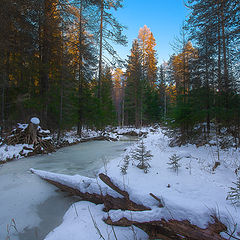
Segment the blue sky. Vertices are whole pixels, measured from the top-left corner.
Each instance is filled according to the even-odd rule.
[[[113,14],[116,16],[120,23],[124,24],[128,28],[125,32],[128,38],[128,47],[116,46],[116,49],[121,57],[125,60],[129,54],[132,44],[132,42],[138,35],[139,28],[145,25],[149,27],[153,34],[156,40],[157,45],[156,48],[160,64],[163,60],[167,61],[169,57],[173,52],[172,48],[169,44],[174,42],[174,38],[179,35],[180,28],[184,20],[187,15],[187,9],[185,8],[183,0],[124,0],[124,7]]]

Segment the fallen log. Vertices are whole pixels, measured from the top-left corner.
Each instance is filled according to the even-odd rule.
[[[130,200],[128,192],[125,191],[120,189],[119,187],[114,184],[108,176],[100,172],[99,177],[105,184],[118,193],[124,197],[125,205],[125,209],[123,210],[130,210],[131,208],[131,211],[140,211],[149,210],[151,209],[140,204],[135,203],[134,201]]]
[[[119,141],[115,138],[112,138],[108,136],[100,135],[102,136],[99,136],[91,138],[91,140],[100,141]]]
[[[164,206],[160,198],[159,198],[152,193],[149,193],[149,195],[159,202],[159,203],[158,207],[163,208],[161,207],[165,207]]]
[[[226,229],[228,228],[215,217],[213,217],[213,223],[209,223],[207,227],[203,229],[191,223],[187,220],[180,221],[175,219],[167,220],[160,217],[160,220],[148,221],[147,222],[134,220],[134,216],[140,216],[140,219],[150,219],[148,213],[156,215],[155,209],[153,210],[149,207],[136,203],[130,199],[129,193],[124,189],[121,188],[122,184],[117,184],[105,174],[101,173],[99,177],[106,186],[100,185],[97,180],[78,176],[81,179],[74,182],[73,176],[62,175],[44,172],[45,171],[31,170],[31,171],[50,183],[62,190],[70,193],[73,195],[78,196],[83,200],[92,202],[96,204],[104,204],[104,211],[108,212],[107,216],[104,220],[104,222],[110,225],[126,227],[133,225],[140,228],[148,234],[150,239],[159,239],[168,240],[172,239],[177,240],[183,239],[194,240],[224,240],[225,238],[221,237],[220,233],[228,230]],[[111,210],[123,210],[121,219],[116,220],[112,220],[115,211],[109,212]],[[151,193],[149,195],[159,202],[159,208],[165,209],[160,198]],[[131,211],[126,214],[123,214],[126,210]],[[58,180],[62,177],[62,181]],[[113,195],[114,191],[117,195]]]
[[[127,131],[129,132],[125,132],[121,133],[121,135],[128,136],[134,136],[139,137],[144,136],[148,133],[146,132],[144,132],[140,131],[139,133],[134,131]]]
[[[170,239],[174,239],[179,240],[177,239],[200,240],[222,240],[226,239],[220,236],[220,232],[226,231],[227,229],[225,225],[221,223],[218,219],[214,217],[214,223],[210,224],[204,229],[200,228],[197,226],[192,224],[186,220],[181,221],[175,220],[168,220],[162,219],[159,221],[141,222],[130,220],[124,217],[117,221],[113,221],[109,216],[103,221],[110,225],[127,227],[128,226],[134,225],[138,227],[144,231],[149,235],[149,239],[162,239],[166,240]]]
[[[115,191],[117,192],[127,199],[129,199],[129,195],[127,191],[123,190],[122,190],[112,182],[110,178],[106,175],[102,173],[100,173],[99,176],[100,179],[107,185]]]
[[[151,209],[147,207],[140,204],[138,204],[130,200],[129,198],[121,197],[112,196],[114,194],[107,194],[112,192],[112,190],[107,187],[103,188],[100,184],[99,185],[95,179],[89,179],[88,177],[88,182],[86,185],[86,187],[82,186],[79,188],[73,187],[76,185],[70,184],[64,184],[58,181],[54,180],[53,173],[50,177],[42,174],[40,173],[44,171],[37,171],[32,169],[31,171],[39,176],[46,181],[57,187],[63,191],[69,192],[71,194],[75,196],[79,196],[82,200],[89,201],[96,204],[104,204],[104,211],[115,210],[122,209],[120,210],[141,211],[145,210],[149,210]],[[96,186],[89,188],[91,184]],[[85,184],[84,179],[82,182],[83,186]],[[102,174],[102,176],[107,177],[106,175]],[[97,184],[98,188],[98,190],[96,187]]]

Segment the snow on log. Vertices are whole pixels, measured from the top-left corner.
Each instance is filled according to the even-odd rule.
[[[77,175],[73,176],[70,176],[62,174],[56,174],[38,170],[31,169],[32,172],[39,176],[43,179],[57,187],[62,190],[70,193],[73,195],[81,197],[81,199],[92,202],[96,204],[104,204],[105,208],[103,209],[106,211],[113,209],[129,210],[134,211],[150,210],[151,209],[139,204],[138,204],[124,197],[118,192],[115,191],[116,186],[112,188],[109,187],[95,179],[85,177]],[[102,174],[102,176],[107,177],[106,175]]]
[[[99,177],[105,184],[118,193],[124,197],[125,203],[125,210],[138,211],[149,210],[151,209],[140,204],[133,202],[135,201],[130,200],[128,192],[124,190],[120,189],[120,187],[115,183],[106,175],[100,172]]]
[[[37,170],[31,169],[31,171],[43,179],[59,188],[72,194],[81,197],[81,199],[92,202],[96,204],[104,204],[104,211],[108,211],[105,214],[104,222],[110,225],[121,226],[125,227],[133,225],[140,228],[148,234],[150,239],[161,239],[168,240],[172,239],[207,240],[224,240],[220,233],[227,230],[226,226],[215,217],[212,215],[213,223],[209,223],[205,229],[191,223],[190,221],[186,220],[167,219],[165,213],[171,211],[171,209],[169,209],[162,204],[161,199],[151,193],[149,195],[159,202],[159,206],[151,208],[137,203],[130,199],[129,192],[131,193],[131,189],[122,188],[124,185],[110,178],[103,173],[99,174],[99,179],[93,179],[77,175],[73,176],[58,174]]]

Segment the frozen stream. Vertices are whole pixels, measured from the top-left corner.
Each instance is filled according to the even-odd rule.
[[[66,174],[72,175],[77,174],[92,177],[96,174],[97,170],[101,168],[105,162],[120,156],[123,152],[126,146],[130,145],[130,141],[109,142],[103,141],[94,141],[76,145],[69,147],[63,148],[52,154],[32,157],[10,162],[0,166],[0,240],[41,240],[53,229],[61,223],[64,213],[77,198],[69,197],[67,193],[63,193],[59,191],[54,187],[29,172],[29,169],[32,168]]]

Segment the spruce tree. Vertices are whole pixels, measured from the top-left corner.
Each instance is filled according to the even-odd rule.
[[[126,75],[126,79],[125,100],[125,119],[127,124],[133,124],[137,127],[141,127],[141,118],[143,111],[143,95],[144,85],[142,61],[141,50],[140,52],[139,44],[137,40],[134,40],[133,45],[132,43],[131,55],[129,56]]]
[[[141,140],[136,149],[133,151],[132,156],[134,160],[138,161],[137,167],[144,170],[144,171],[146,174],[149,170],[150,166],[149,162],[152,157],[151,152],[146,150],[146,146],[144,144],[143,140]]]

